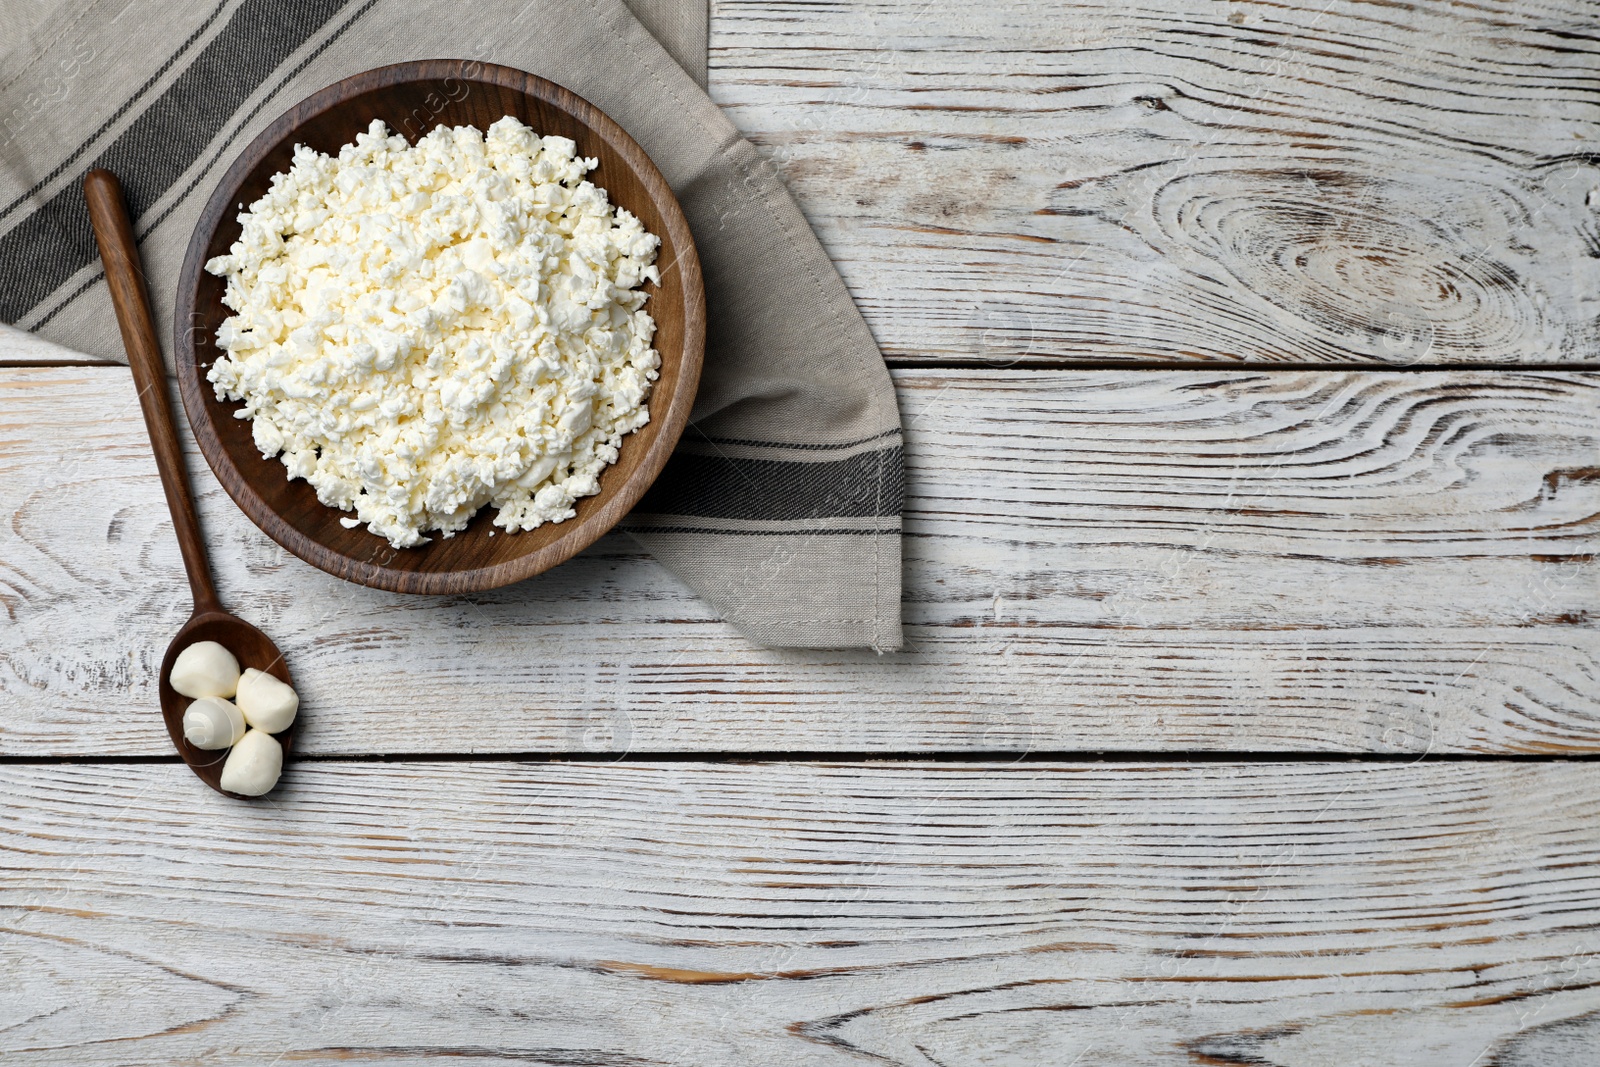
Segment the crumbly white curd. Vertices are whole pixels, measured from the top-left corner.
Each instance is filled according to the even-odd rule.
[[[221,357],[207,374],[220,399],[241,400],[263,456],[279,455],[291,478],[307,479],[323,503],[350,512],[397,548],[424,544],[424,531],[458,532],[485,503],[499,508],[494,524],[514,532],[572,517],[574,500],[598,492],[600,472],[617,458],[623,436],[648,422],[647,397],[659,365],[641,283],[660,280],[654,261],[660,240],[583,176],[597,165],[565,137],[542,137],[509,115],[483,133],[472,127],[436,128],[412,147],[377,120],[334,158],[297,145],[290,169],[275,176],[268,192],[240,215],[242,237],[205,269],[227,278],[225,302],[234,312],[217,331]]]

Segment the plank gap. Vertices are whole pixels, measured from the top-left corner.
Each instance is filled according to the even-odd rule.
[[[1556,362],[1521,363],[1466,363],[1395,365],[1299,361],[1271,362],[1231,362],[1215,361],[1203,363],[1176,361],[1086,359],[1049,362],[936,358],[924,359],[885,357],[893,370],[967,371],[971,372],[994,371],[1039,373],[1078,371],[1183,371],[1192,373],[1205,370],[1300,373],[1308,372],[1364,373],[1368,374],[1460,372],[1482,373],[1507,372],[1573,372],[1600,368],[1600,363]]]
[[[1044,374],[1071,371],[1236,371],[1372,373],[1495,372],[1572,372],[1600,369],[1600,361],[1557,361],[1505,363],[1463,362],[1395,365],[1349,362],[1284,361],[1277,362],[1080,359],[1062,359],[1051,362],[960,358],[921,358],[884,355],[886,362],[892,370],[1006,371]],[[0,367],[9,370],[42,370],[68,368],[95,368],[127,371],[127,364],[106,360],[84,359],[0,359]]]
[[[1543,753],[1464,752],[1432,754],[1249,751],[1245,752],[1211,751],[1171,752],[1154,749],[1122,750],[1053,749],[1024,752],[1000,749],[903,750],[899,751],[810,749],[806,750],[658,750],[631,752],[552,752],[548,751],[490,752],[315,753],[295,757],[292,763],[373,764],[527,763],[639,765],[693,763],[716,764],[978,763],[999,764],[1031,763],[1262,764],[1369,763],[1378,764],[1600,762],[1600,752]],[[49,756],[0,755],[0,766],[109,765],[157,765],[181,763],[178,755],[83,755]]]

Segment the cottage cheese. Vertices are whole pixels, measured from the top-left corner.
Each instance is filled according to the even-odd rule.
[[[597,493],[599,473],[616,459],[623,436],[648,422],[647,397],[659,365],[641,283],[660,280],[654,261],[660,240],[583,176],[598,164],[577,156],[574,141],[539,135],[508,115],[483,134],[473,127],[437,128],[412,147],[378,121],[334,158],[297,145],[292,164],[240,218],[242,237],[206,270],[227,277],[226,304],[234,311],[217,332],[225,353],[208,372],[219,399],[241,400],[263,457],[279,456],[291,477],[308,480],[326,505],[349,511],[397,548],[424,544],[423,530],[453,535],[486,503],[499,508],[495,524],[512,532],[570,518],[575,499]]]

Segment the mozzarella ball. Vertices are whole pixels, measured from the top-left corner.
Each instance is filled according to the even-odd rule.
[[[231,697],[235,694],[240,676],[239,664],[234,655],[221,645],[212,641],[201,641],[186,647],[177,657],[170,672],[169,681],[173,689],[182,695],[196,699],[206,697]]]
[[[247,668],[238,682],[237,704],[245,720],[250,726],[272,733],[282,732],[294,721],[298,707],[298,697],[293,688],[268,673],[252,668]]]
[[[246,723],[239,709],[230,701],[216,697],[204,697],[190,704],[183,717],[184,736],[191,745],[204,750],[217,750],[227,748],[238,742],[246,731]]]
[[[283,753],[280,743],[267,732],[251,728],[232,748],[224,765],[220,780],[221,789],[245,796],[260,796],[271,790],[277,782],[282,771]]]

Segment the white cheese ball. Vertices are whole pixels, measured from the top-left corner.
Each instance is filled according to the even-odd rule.
[[[250,726],[272,733],[282,732],[291,725],[297,713],[298,697],[294,689],[270,674],[253,668],[247,668],[239,680],[236,703],[245,720]]]
[[[221,789],[246,796],[262,796],[272,789],[281,775],[283,760],[282,748],[279,742],[268,733],[258,729],[249,729],[232,748],[225,762],[220,779]]]
[[[171,669],[168,683],[181,695],[192,698],[234,696],[240,676],[239,662],[224,646],[212,641],[202,641],[188,646],[179,653]]]
[[[617,458],[623,437],[649,421],[646,399],[660,367],[641,283],[660,280],[654,261],[660,240],[583,176],[598,163],[577,156],[573,140],[538,135],[509,115],[483,133],[473,127],[437,127],[412,147],[378,121],[334,158],[298,145],[289,170],[274,176],[269,191],[240,215],[241,238],[205,269],[227,278],[225,301],[235,312],[218,330],[217,343],[226,353],[207,374],[219,399],[241,400],[263,457],[279,456],[291,477],[308,480],[323,503],[350,512],[397,548],[424,544],[426,529],[451,536],[485,503],[499,508],[496,525],[513,532],[571,518],[575,499],[599,492],[598,475]]]
[[[216,697],[205,697],[191,703],[185,712],[182,723],[185,738],[191,745],[204,750],[218,750],[230,747],[239,741],[246,731],[246,722],[239,708],[228,700]]]

